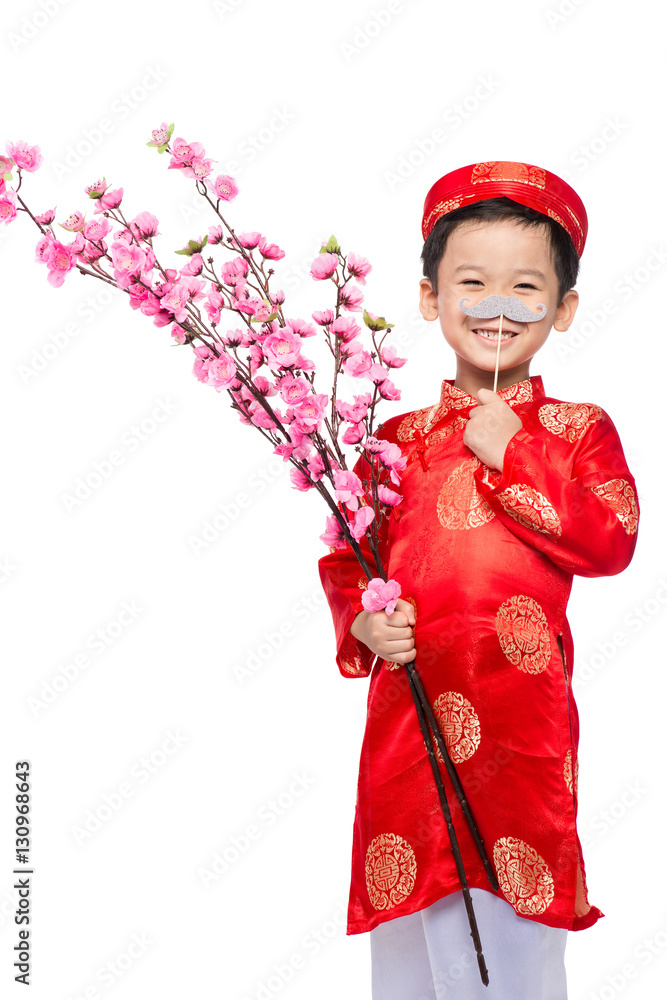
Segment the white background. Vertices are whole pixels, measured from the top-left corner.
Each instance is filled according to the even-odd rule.
[[[368,681],[344,682],[335,665],[333,631],[316,572],[325,512],[320,500],[294,492],[264,439],[240,424],[221,395],[192,378],[190,348],[171,348],[169,334],[76,271],[55,291],[32,258],[38,231],[24,215],[0,232],[2,299],[2,576],[3,662],[0,869],[0,980],[13,979],[13,763],[28,757],[33,772],[33,997],[55,1000],[80,997],[358,998],[370,997],[369,938],[344,935],[357,766]],[[664,517],[664,283],[667,243],[664,203],[664,52],[650,4],[573,0],[453,5],[432,1],[318,4],[304,0],[86,4],[5,2],[1,38],[4,91],[1,138],[40,144],[46,162],[22,187],[33,211],[92,209],[82,189],[100,176],[125,189],[125,212],[153,211],[160,221],[159,255],[175,266],[171,251],[204,234],[214,217],[193,208],[194,186],[145,143],[163,120],[176,123],[175,136],[201,141],[221,172],[235,159],[240,193],[227,212],[236,229],[261,231],[288,254],[275,268],[293,317],[331,303],[306,272],[321,243],[330,236],[373,262],[364,304],[393,322],[409,362],[396,378],[404,397],[386,415],[432,403],[455,365],[436,325],[424,324],[417,310],[422,202],[431,184],[447,170],[483,159],[523,159],[569,178],[589,210],[590,234],[582,263],[580,316],[568,335],[553,334],[531,367],[555,398],[598,403],[612,414],[638,485],[642,516],[635,560],[618,578],[575,579],[569,607],[582,727],[579,830],[584,841],[591,900],[608,915],[593,928],[569,937],[567,956],[571,1000],[655,998],[664,992],[667,917],[664,870],[664,611],[667,594]],[[117,448],[124,460],[86,499],[68,510],[64,498]],[[244,679],[237,673],[262,644],[291,625],[291,635]],[[203,884],[217,852],[233,859],[233,837],[241,848],[225,872]],[[197,555],[192,543],[217,516],[218,533]],[[99,654],[90,645],[98,628],[115,637]],[[98,829],[80,833],[99,811]],[[254,823],[257,840],[242,840]]]

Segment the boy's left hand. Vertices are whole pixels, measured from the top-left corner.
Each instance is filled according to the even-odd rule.
[[[474,452],[481,462],[494,469],[502,471],[506,446],[515,433],[523,427],[522,421],[513,410],[498,394],[487,388],[480,388],[477,394],[479,405],[472,408],[463,435],[463,443]]]

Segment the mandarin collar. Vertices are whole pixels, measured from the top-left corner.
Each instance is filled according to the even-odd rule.
[[[497,393],[508,405],[514,406],[546,396],[541,376],[536,375],[499,389]],[[440,403],[455,408],[466,408],[479,405],[479,401],[473,396],[454,385],[454,379],[444,379],[441,388]]]

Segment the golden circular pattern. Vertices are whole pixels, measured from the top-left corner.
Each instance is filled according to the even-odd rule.
[[[581,404],[568,402],[542,404],[538,410],[538,417],[543,427],[554,435],[562,438],[568,442],[573,443],[583,437],[591,424],[603,417],[603,411],[599,406],[592,404]]]
[[[551,658],[551,651],[547,618],[541,606],[531,597],[524,595],[514,595],[500,605],[496,615],[496,628],[501,648],[507,659],[525,673],[535,674],[543,671],[547,666]]]
[[[614,512],[628,535],[636,533],[638,526],[639,512],[635,494],[632,486],[626,479],[616,478],[591,488]]]
[[[461,763],[471,758],[479,746],[481,735],[479,719],[471,703],[458,692],[448,691],[440,695],[433,704],[434,713],[443,735],[446,747],[452,762],[456,764]],[[442,759],[439,749],[436,744],[436,755]]]
[[[376,910],[385,910],[398,905],[408,897],[414,888],[417,868],[415,853],[409,843],[396,833],[384,833],[374,838],[367,849],[365,861],[365,874],[367,890],[371,903]]]
[[[546,534],[561,536],[562,528],[559,515],[544,495],[531,487],[523,484],[513,484],[500,492],[497,496],[506,512],[522,525],[539,531]]]
[[[578,780],[579,762],[575,759],[574,770],[573,774],[572,761],[572,751],[568,750],[565,756],[563,767],[563,771],[565,782],[570,793],[578,795]]]
[[[554,894],[554,882],[552,874],[544,859],[527,843],[515,837],[503,837],[496,841],[493,850],[493,859],[500,888],[507,900],[519,914],[527,916],[543,914],[552,901]]]
[[[442,526],[454,530],[469,529],[483,525],[494,518],[494,512],[478,490],[474,477],[474,470],[481,464],[478,458],[473,457],[464,460],[454,470],[442,486],[437,499],[436,510],[438,519]]]

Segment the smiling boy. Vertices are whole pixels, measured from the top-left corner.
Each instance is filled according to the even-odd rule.
[[[320,574],[335,622],[338,667],[345,677],[371,676],[366,729],[361,751],[347,933],[371,932],[374,1000],[416,1000],[482,996],[512,1000],[565,1000],[564,951],[567,931],[589,928],[603,913],[588,902],[581,845],[576,831],[578,718],[572,692],[573,643],[565,612],[574,575],[613,575],[627,567],[635,549],[639,511],[635,485],[610,416],[596,404],[565,402],[546,395],[541,376],[528,374],[531,360],[553,331],[567,331],[577,308],[576,279],[587,226],[585,210],[576,193],[558,177],[532,165],[499,161],[471,165],[441,177],[427,194],[422,222],[424,277],[420,283],[420,309],[425,319],[438,322],[456,357],[456,378],[443,380],[438,402],[385,421],[378,436],[398,444],[408,457],[401,485],[403,499],[382,526],[382,562],[403,593],[392,615],[365,612],[360,598],[366,582],[350,550],[335,550],[320,560]],[[414,658],[501,886],[492,891],[455,797],[450,804],[475,907],[490,980],[488,991],[480,983],[448,837],[405,674],[400,666]],[[511,297],[530,321],[503,318],[497,392],[492,392],[501,316],[481,320],[462,310],[466,298],[473,311],[492,296]],[[363,478],[364,459],[354,469]]]

